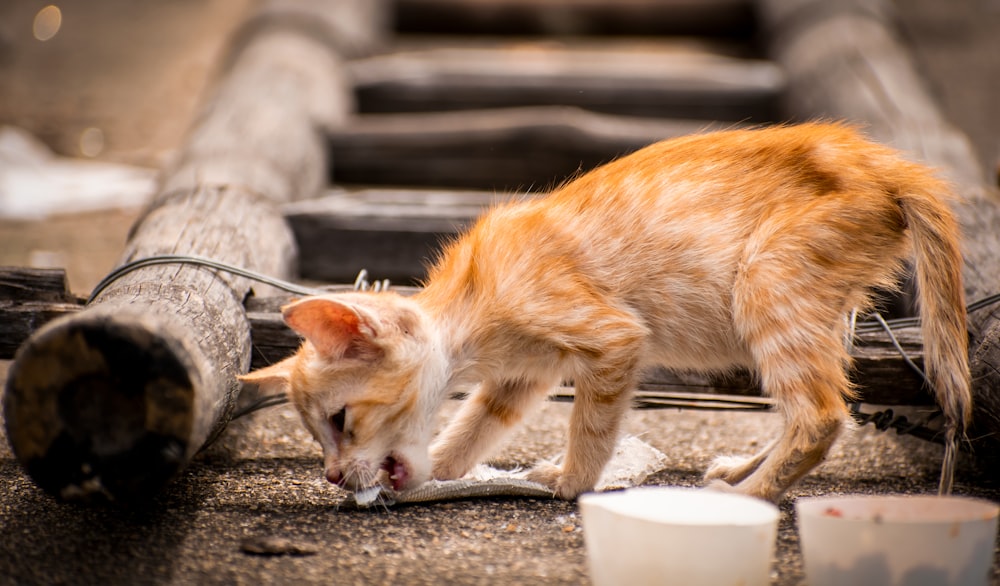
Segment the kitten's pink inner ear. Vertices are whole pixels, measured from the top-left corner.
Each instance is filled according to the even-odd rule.
[[[319,298],[308,298],[284,307],[282,311],[284,321],[293,329],[309,340],[321,354],[332,357],[341,357],[355,340],[365,340],[371,332],[357,312],[348,306],[332,300]]]

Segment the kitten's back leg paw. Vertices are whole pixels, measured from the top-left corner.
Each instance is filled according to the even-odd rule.
[[[760,456],[749,458],[729,456],[719,456],[713,462],[704,475],[705,481],[712,481],[717,480],[722,481],[728,485],[735,485],[742,481],[755,471],[763,460]]]
[[[708,482],[704,485],[704,489],[707,490],[731,494],[738,494],[757,498],[768,502],[777,503],[782,493],[773,491],[758,491],[744,483],[733,485],[721,479],[716,479]]]
[[[741,494],[738,488],[720,479],[713,479],[715,480],[710,480],[704,485],[704,489],[717,492],[721,492],[733,494]]]

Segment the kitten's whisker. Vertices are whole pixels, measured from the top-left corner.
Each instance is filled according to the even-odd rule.
[[[381,489],[376,496],[374,503],[377,507],[381,508],[384,512],[388,513],[390,504],[391,504],[390,500],[386,497],[386,493]]]
[[[355,492],[347,487],[353,483],[351,482],[356,475],[356,471],[352,470],[349,470],[342,474],[340,485],[346,490],[353,492]]]

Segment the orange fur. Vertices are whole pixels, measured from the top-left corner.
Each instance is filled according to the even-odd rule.
[[[275,368],[288,376],[257,377],[285,387],[325,451],[328,476],[356,489],[376,481],[380,468],[390,473],[398,489],[434,477],[455,478],[467,472],[554,384],[572,379],[577,389],[563,466],[539,465],[530,474],[567,499],[592,488],[612,453],[620,422],[641,369],[654,365],[707,372],[747,366],[756,373],[765,392],[777,400],[786,424],[780,436],[761,453],[747,460],[720,459],[705,476],[747,494],[773,500],[822,460],[848,416],[844,400],[853,393],[846,372],[851,360],[843,345],[845,313],[869,308],[873,287],[894,288],[907,258],[913,256],[920,293],[928,373],[953,430],[961,433],[971,410],[958,227],[948,207],[949,190],[925,168],[867,140],[845,125],[819,123],[698,135],[657,143],[577,178],[546,197],[496,207],[444,250],[421,292],[410,299],[387,293],[331,295],[301,301],[286,308],[286,321],[307,338],[298,355]],[[450,391],[469,388],[474,393],[430,448],[430,462],[425,459],[435,412]],[[328,431],[344,406],[348,430],[339,435]],[[296,308],[309,303],[334,304],[335,310],[308,311]]]

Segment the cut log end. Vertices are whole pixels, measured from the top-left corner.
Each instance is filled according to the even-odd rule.
[[[103,313],[87,319],[60,320],[49,325],[20,350],[8,378],[3,402],[8,438],[15,454],[37,485],[64,501],[126,501],[154,494],[176,474],[198,446],[188,445],[196,418],[196,388],[200,381],[185,348],[180,348],[167,337],[157,333],[148,322]]]

